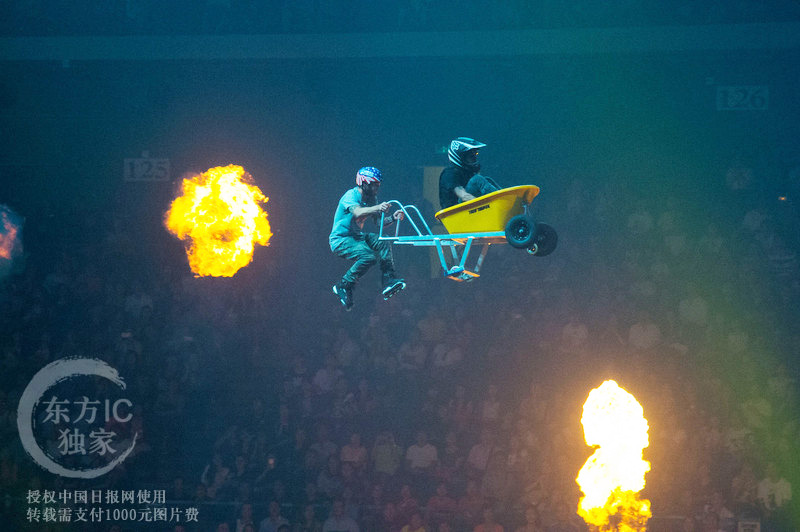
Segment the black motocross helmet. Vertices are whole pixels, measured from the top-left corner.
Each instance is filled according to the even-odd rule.
[[[448,157],[451,163],[460,168],[476,173],[480,171],[480,165],[477,161],[477,156],[478,150],[487,145],[471,138],[464,137],[460,137],[451,141],[448,151]]]

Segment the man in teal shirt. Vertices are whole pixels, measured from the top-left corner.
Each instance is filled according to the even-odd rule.
[[[338,203],[329,240],[331,250],[337,255],[355,262],[338,283],[333,286],[333,291],[347,311],[353,307],[352,291],[356,283],[375,263],[379,263],[382,273],[382,294],[386,300],[407,285],[403,280],[395,276],[391,247],[387,242],[379,240],[378,234],[364,231],[364,224],[368,218],[372,218],[376,223],[380,223],[379,215],[388,211],[391,205],[387,202],[377,203],[377,193],[381,183],[381,172],[375,167],[362,167],[356,175],[356,186],[345,193]],[[403,217],[403,212],[399,210],[383,219],[386,226]]]

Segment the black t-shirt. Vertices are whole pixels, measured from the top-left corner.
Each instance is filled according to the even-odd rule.
[[[474,174],[456,166],[450,165],[441,172],[439,180],[439,201],[442,209],[450,207],[459,203],[459,199],[453,190],[457,187],[466,187],[469,180]]]

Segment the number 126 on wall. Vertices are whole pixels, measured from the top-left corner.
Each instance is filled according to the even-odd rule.
[[[717,110],[767,110],[769,106],[769,90],[767,86],[717,86],[716,103]]]

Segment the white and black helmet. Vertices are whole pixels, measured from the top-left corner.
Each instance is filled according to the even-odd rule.
[[[476,161],[467,161],[463,158],[466,153],[486,146],[486,144],[467,137],[460,137],[451,141],[448,151],[448,159],[456,166],[477,172],[480,168]]]

